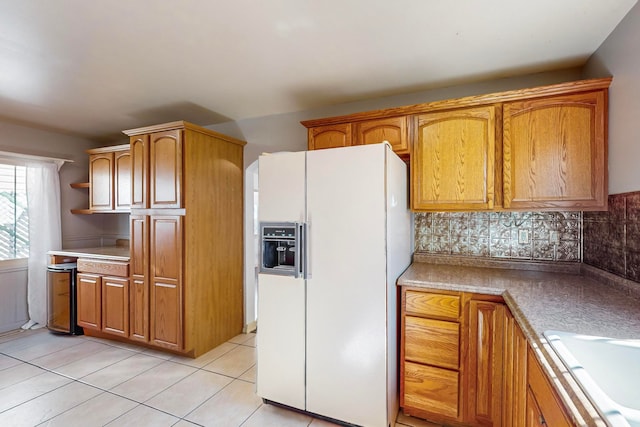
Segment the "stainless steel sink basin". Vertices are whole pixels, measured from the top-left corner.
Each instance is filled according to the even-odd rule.
[[[640,427],[640,340],[625,340],[594,336],[590,336],[558,331],[547,331],[543,333],[554,350],[609,424],[616,427],[621,426]]]

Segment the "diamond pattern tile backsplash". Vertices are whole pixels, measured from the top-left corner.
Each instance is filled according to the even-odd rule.
[[[433,212],[433,213],[415,213],[415,251],[425,253],[459,255],[489,258],[580,262],[582,251],[582,234],[583,212]]]
[[[608,212],[584,212],[584,263],[605,270],[633,281],[640,282],[640,192],[635,192],[612,195],[608,198]]]

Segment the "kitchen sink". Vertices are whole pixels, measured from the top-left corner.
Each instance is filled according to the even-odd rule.
[[[547,331],[543,333],[554,350],[608,423],[612,426],[625,426],[640,427],[640,340],[634,339],[617,339],[595,336],[583,335],[559,331]]]

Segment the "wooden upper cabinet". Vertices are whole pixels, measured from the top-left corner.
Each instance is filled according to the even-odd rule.
[[[137,135],[130,137],[130,142],[131,164],[132,169],[131,174],[131,208],[148,208],[148,192],[149,170],[149,135]]]
[[[129,211],[131,207],[131,161],[130,150],[120,151],[114,153],[114,186],[114,210],[119,211]]]
[[[551,210],[571,208],[585,210],[606,210],[607,198],[606,90],[588,92],[504,103],[503,144],[504,166],[504,207],[514,209]]]
[[[399,155],[409,155],[409,146],[407,116],[394,117],[357,122],[353,124],[354,130],[354,135],[353,140],[354,144],[361,145],[379,143],[386,140],[390,143],[395,153]]]
[[[149,165],[149,208],[182,208],[182,190],[181,186],[182,174],[182,141],[183,131],[179,129],[164,132],[152,133],[150,136]]]
[[[485,210],[494,208],[496,136],[496,106],[482,106],[474,108],[423,114],[414,117],[414,124],[416,139],[413,144],[411,155],[412,210]]]
[[[95,212],[130,212],[131,196],[131,163],[128,145],[122,145],[86,150],[89,154],[89,210]]]
[[[89,178],[90,186],[89,209],[93,211],[109,211],[113,209],[113,176],[114,152],[108,152],[106,153],[90,154],[89,159]]]
[[[324,149],[329,148],[344,147],[352,145],[352,132],[351,123],[344,123],[342,124],[321,126],[308,129],[308,146],[309,150]]]

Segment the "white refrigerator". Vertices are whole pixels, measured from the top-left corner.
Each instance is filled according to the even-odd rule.
[[[406,164],[384,143],[376,144],[305,152],[266,154],[259,158],[259,195],[258,216],[261,223],[295,223],[302,236],[277,254],[299,251],[300,268],[290,275],[259,273],[258,288],[257,374],[256,383],[257,394],[265,400],[350,424],[370,427],[394,425],[398,409],[398,309],[396,280],[411,262],[411,216],[408,209]],[[266,257],[264,245],[261,241],[261,264]]]

